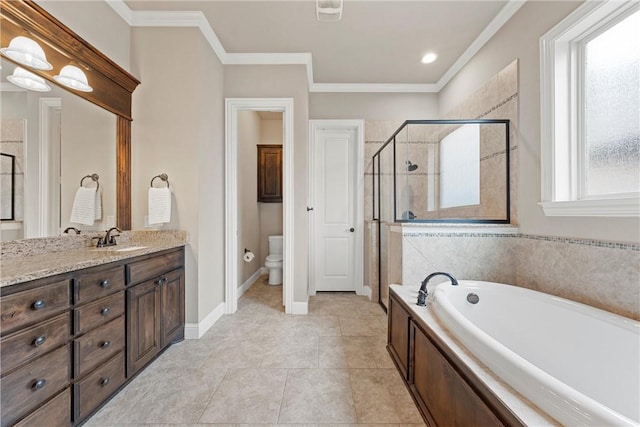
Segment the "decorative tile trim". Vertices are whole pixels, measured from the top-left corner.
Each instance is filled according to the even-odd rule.
[[[518,93],[516,92],[502,101],[492,107],[488,110],[476,117],[478,119],[483,118],[489,114],[500,108],[509,102],[513,100],[518,98]]]
[[[555,236],[534,235],[517,233],[488,232],[470,232],[466,231],[456,232],[451,232],[425,231],[420,233],[414,232],[405,232],[402,237],[443,237],[456,238],[479,237],[493,237],[498,238],[503,237],[516,238],[520,238],[532,240],[588,246],[625,250],[640,251],[640,244],[587,239],[575,238],[571,238]]]

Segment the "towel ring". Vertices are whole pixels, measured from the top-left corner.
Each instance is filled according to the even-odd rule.
[[[95,173],[94,174],[90,174],[85,176],[81,179],[80,186],[83,187],[84,180],[88,178],[89,178],[97,184],[96,190],[100,189],[99,188],[99,175]]]
[[[159,178],[167,183],[167,187],[169,187],[168,175],[164,173],[163,173],[153,177],[151,181],[150,186],[153,187],[153,183],[156,178]]]

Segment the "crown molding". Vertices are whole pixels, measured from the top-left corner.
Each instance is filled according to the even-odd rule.
[[[312,53],[227,53],[203,12],[199,11],[135,11],[130,9],[123,0],[105,0],[130,27],[198,27],[223,65],[306,65],[309,92],[342,93],[436,93],[446,86],[449,82],[468,62],[502,27],[524,4],[528,0],[510,0],[440,79],[437,83],[413,84],[378,83],[372,84],[346,83],[315,83],[313,77]]]
[[[312,83],[310,86],[310,92],[341,93],[437,93],[439,89],[436,84],[390,84],[368,83],[361,84],[349,83]]]

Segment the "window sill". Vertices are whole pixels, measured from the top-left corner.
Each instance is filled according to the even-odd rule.
[[[606,199],[548,202],[540,202],[539,204],[543,209],[545,216],[551,216],[598,217],[636,217],[640,216],[640,198],[636,197],[630,198]]]

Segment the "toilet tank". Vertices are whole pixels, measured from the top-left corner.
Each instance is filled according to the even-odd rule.
[[[282,254],[283,252],[283,236],[281,235],[271,235],[273,236],[268,236],[269,246],[269,254],[273,255],[274,254]]]

